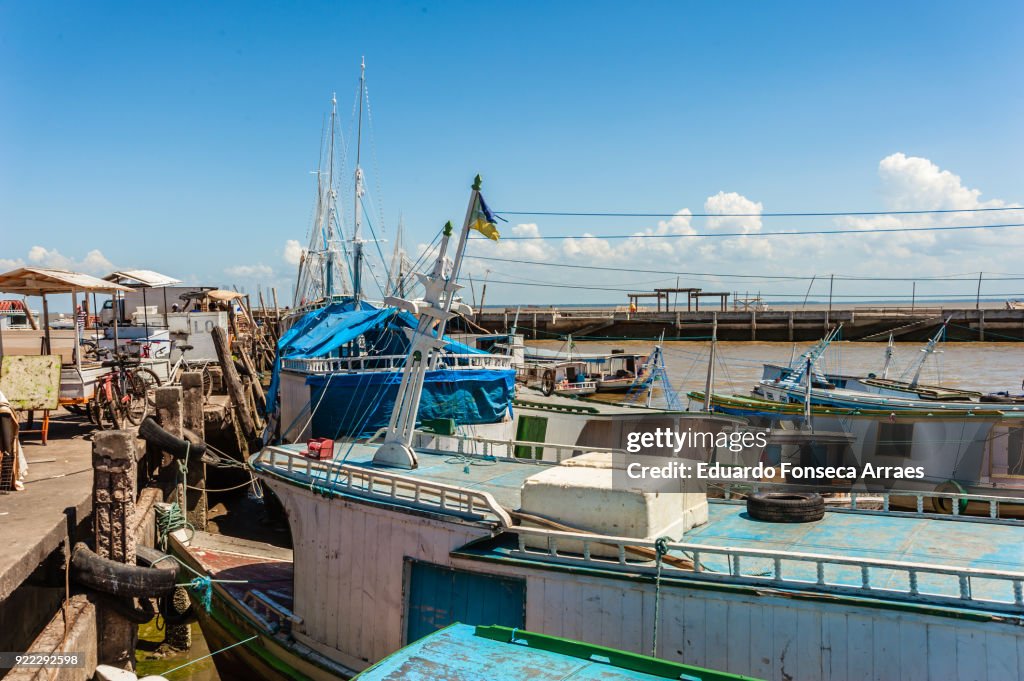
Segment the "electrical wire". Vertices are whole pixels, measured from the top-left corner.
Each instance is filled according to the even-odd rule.
[[[791,231],[747,232],[698,233],[686,234],[656,234],[646,233],[595,235],[561,235],[515,236],[500,237],[505,241],[565,240],[572,239],[603,239],[607,240],[630,239],[685,239],[746,237],[755,238],[781,236],[792,237],[820,235],[858,235],[888,233],[957,231],[989,229],[1007,229],[1024,227],[1024,223],[1003,223],[1001,224],[911,227],[864,229],[826,229]],[[485,241],[490,239],[483,236],[477,237],[471,236],[469,241]]]
[[[853,216],[907,215],[976,213],[1024,210],[1024,206],[1008,206],[1006,207],[991,207],[960,209],[932,209],[910,210],[827,212],[772,212],[750,213],[686,213],[672,212],[668,213],[624,212],[582,212],[560,211],[526,211],[494,210],[494,214],[508,215],[558,216],[573,217],[739,217],[830,217]]]

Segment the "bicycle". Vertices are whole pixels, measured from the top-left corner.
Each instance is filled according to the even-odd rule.
[[[94,424],[105,429],[113,427],[119,429],[123,427],[126,421],[134,425],[140,425],[150,411],[149,397],[154,387],[160,384],[159,378],[152,370],[139,366],[139,361],[124,355],[117,355],[115,358],[103,361],[102,366],[112,368],[112,371],[102,376],[88,408],[90,418]]]
[[[176,385],[180,384],[182,374],[186,372],[200,372],[202,376],[203,395],[207,397],[212,394],[213,382],[212,375],[209,369],[209,365],[216,362],[209,360],[187,360],[184,355],[195,347],[187,344],[182,344],[176,346],[180,353],[179,357],[169,371],[169,384]]]

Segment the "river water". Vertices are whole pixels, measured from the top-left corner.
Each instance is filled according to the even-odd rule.
[[[987,392],[1002,391],[1020,392],[1024,373],[1024,343],[972,343],[944,343],[938,346],[939,352],[929,357],[921,374],[920,382]],[[789,364],[792,357],[806,351],[814,343],[744,342],[721,342],[717,344],[714,390],[719,393],[747,395],[760,378],[763,363]],[[666,366],[673,388],[683,394],[689,390],[704,390],[707,373],[710,342],[666,341],[663,345]],[[826,372],[865,375],[872,372],[880,375],[885,359],[886,343],[837,342],[832,344],[818,363],[818,368]],[[648,355],[655,344],[651,341],[575,341],[575,351],[582,353],[603,353],[616,349]],[[889,378],[897,378],[922,355],[923,343],[900,343],[895,346]],[[564,350],[564,341],[529,341],[527,345]]]

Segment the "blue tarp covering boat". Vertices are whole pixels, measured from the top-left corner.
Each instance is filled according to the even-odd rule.
[[[409,313],[392,308],[379,308],[364,302],[356,303],[350,301],[328,305],[308,313],[296,322],[279,340],[271,384],[268,394],[268,411],[274,411],[278,397],[282,360],[339,357],[364,357],[406,355],[410,344],[410,334],[417,326],[417,319]],[[366,436],[387,425],[401,379],[401,370],[376,370],[371,371],[318,373],[307,376],[310,404],[315,407],[311,425],[313,437]],[[510,407],[514,392],[515,371],[511,369],[444,368],[427,372],[419,412],[419,419],[453,418],[457,424],[483,424],[501,421]],[[454,355],[482,355],[486,353],[446,337],[445,351]]]

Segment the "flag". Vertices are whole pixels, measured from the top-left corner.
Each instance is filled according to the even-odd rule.
[[[488,238],[497,242],[501,237],[495,223],[497,219],[489,209],[482,195],[478,194],[477,204],[471,224],[471,228],[479,232]]]

